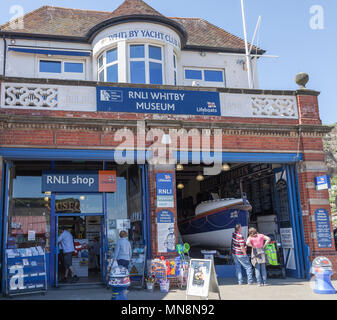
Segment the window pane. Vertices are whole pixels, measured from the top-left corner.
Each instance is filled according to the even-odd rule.
[[[174,68],[176,68],[176,55],[173,55],[173,60]]]
[[[40,72],[55,73],[61,73],[61,61],[40,61]]]
[[[58,213],[103,213],[103,201],[102,194],[87,194],[83,195],[79,194],[70,194],[66,195],[55,195],[55,212]]]
[[[109,51],[107,51],[106,56],[106,63],[108,64],[110,63],[118,60],[117,48]]]
[[[151,46],[150,44],[149,49],[149,58],[151,59],[162,60],[162,58],[161,47]]]
[[[144,45],[131,45],[130,48],[130,58],[144,58],[145,56],[145,54]]]
[[[118,82],[118,64],[114,64],[114,65],[107,67],[107,81],[110,82]]]
[[[162,64],[158,63],[151,62],[149,63],[150,69],[150,83],[153,84],[162,84]]]
[[[194,70],[186,69],[185,72],[185,79],[202,80],[202,74],[201,70]]]
[[[104,82],[104,70],[102,70],[99,74],[99,80],[100,82]]]
[[[223,73],[222,71],[206,70],[204,71],[205,81],[219,82],[223,82]]]
[[[81,73],[83,73],[83,63],[73,63],[65,62],[64,65],[64,72]]]
[[[146,80],[145,79],[145,62],[143,61],[131,61],[130,64],[131,79],[131,83],[138,83],[145,84]]]
[[[174,85],[177,85],[177,73],[178,72],[174,71]]]
[[[103,55],[101,55],[98,60],[98,66],[99,68],[103,66]]]

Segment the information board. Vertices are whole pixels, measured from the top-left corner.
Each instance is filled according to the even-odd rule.
[[[172,211],[168,210],[163,210],[157,213],[157,236],[158,252],[162,253],[175,252],[176,250],[176,245],[174,227],[174,215]]]
[[[294,242],[292,228],[280,228],[280,232],[282,248],[285,249],[293,249],[294,247]]]
[[[332,238],[330,226],[329,212],[325,209],[317,209],[314,214],[315,216],[316,231],[318,247],[321,248],[332,248]]]
[[[174,208],[174,192],[173,181],[173,177],[172,173],[157,173],[156,176],[156,183],[157,203],[157,207],[160,208]]]
[[[202,259],[191,259],[190,262],[188,277],[186,293],[186,300],[188,296],[198,296],[204,298],[208,298],[210,292],[218,293],[220,301],[221,300],[220,291],[214,267],[212,260]]]
[[[40,247],[31,247],[33,248],[13,249],[6,249],[6,271],[7,277],[6,281],[7,289],[7,295],[13,295],[29,293],[42,292],[47,290],[45,251]]]

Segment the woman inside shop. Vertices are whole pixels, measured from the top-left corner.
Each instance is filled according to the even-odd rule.
[[[123,267],[128,268],[132,256],[132,252],[131,245],[127,238],[127,232],[123,230],[119,233],[120,237],[120,238],[117,242],[114,254],[114,261],[117,261],[118,265]]]

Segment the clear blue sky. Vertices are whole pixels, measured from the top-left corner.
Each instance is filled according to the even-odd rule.
[[[259,37],[259,46],[267,51],[267,54],[278,55],[279,59],[260,59],[259,67],[260,89],[288,89],[293,90],[298,88],[293,79],[298,72],[308,72],[310,79],[307,87],[321,92],[319,98],[321,118],[324,124],[337,123],[337,107],[336,94],[337,88],[334,84],[334,78],[337,74],[337,0],[245,0],[246,13],[248,32],[248,39],[252,38],[259,14],[263,17]],[[164,15],[171,17],[200,17],[238,36],[243,37],[240,0],[172,0],[168,1],[158,0],[144,0],[151,6]],[[81,0],[7,0],[5,4],[2,0],[0,14],[0,24],[8,21],[14,16],[10,12],[11,6],[21,5],[26,13],[44,5],[50,5],[73,8],[108,11],[114,11],[124,0],[101,0],[97,1]],[[324,29],[314,30],[310,28],[310,20],[312,16],[309,9],[314,5],[320,5],[324,10]]]

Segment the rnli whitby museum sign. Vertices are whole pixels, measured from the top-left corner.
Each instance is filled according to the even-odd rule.
[[[116,192],[116,171],[112,170],[100,170],[102,171],[90,172],[73,172],[69,173],[63,172],[44,172],[42,176],[42,192]]]
[[[97,111],[108,112],[120,112],[143,113],[175,114],[184,115],[196,115],[221,116],[220,99],[219,92],[197,91],[169,90],[148,89],[138,88],[105,87],[101,86],[97,88]]]

